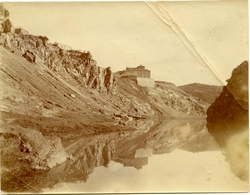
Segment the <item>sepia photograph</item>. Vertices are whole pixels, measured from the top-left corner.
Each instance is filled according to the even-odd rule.
[[[248,0],[204,1],[177,0],[173,1],[109,1],[49,2],[0,2],[0,128],[1,194],[12,194],[135,193],[186,193],[249,192],[249,170],[248,57]]]

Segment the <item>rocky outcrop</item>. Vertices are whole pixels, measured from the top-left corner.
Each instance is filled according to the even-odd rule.
[[[36,63],[36,57],[33,52],[31,52],[28,50],[27,49],[23,55],[23,57],[31,63]]]
[[[233,70],[231,78],[228,80],[227,81],[228,83],[226,87],[228,91],[232,94],[237,102],[246,110],[248,110],[248,69],[248,62],[246,61],[245,60],[242,64],[235,69]]]
[[[104,68],[97,66],[97,62],[93,59],[90,52],[83,52],[76,50],[65,50],[59,47],[58,44],[54,44],[48,43],[48,38],[44,36],[25,35],[19,34],[14,34],[12,42],[14,48],[18,51],[23,52],[23,57],[27,59],[29,62],[38,64],[41,63],[45,64],[48,68],[55,72],[64,74],[67,73],[71,75],[78,83],[86,87],[92,88],[97,90],[102,93],[112,91],[113,79],[113,74],[110,67]]]
[[[245,61],[235,69],[233,70],[231,78],[227,80],[228,84],[224,87],[222,92],[212,105],[208,108],[207,113],[207,119],[208,123],[207,126],[209,130],[212,134],[220,134],[225,135],[240,131],[248,127],[248,62]]]
[[[222,153],[226,156],[227,160],[230,164],[232,170],[240,179],[244,180],[248,180],[248,125],[249,127],[248,114],[248,63],[249,62],[245,61],[232,71],[231,79],[227,80],[228,84],[224,87],[222,92],[212,105],[208,108],[207,113],[207,126],[208,130],[214,137],[222,149]]]

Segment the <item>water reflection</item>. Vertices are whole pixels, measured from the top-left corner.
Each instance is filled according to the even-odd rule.
[[[175,120],[163,120],[161,121],[149,131],[134,138],[128,137],[117,142],[116,143],[116,152],[113,160],[121,163],[127,166],[132,166],[138,169],[142,168],[144,165],[148,164],[148,158],[154,154],[160,154],[169,153],[173,151],[177,148],[194,152],[203,151],[214,150],[218,149],[218,146],[212,137],[208,133],[206,129],[206,120]]]
[[[220,151],[210,151],[194,153],[187,151],[177,149],[172,152],[160,155],[153,155],[148,160],[148,165],[139,170],[139,171],[133,167],[128,166],[124,167],[122,164],[112,161],[109,163],[108,167],[101,166],[96,168],[94,173],[90,175],[89,179],[86,183],[80,182],[70,183],[61,183],[59,187],[51,189],[44,189],[44,193],[61,192],[68,192],[73,190],[75,192],[114,192],[116,193],[121,192],[134,193],[159,192],[157,193],[168,192],[218,192],[223,191],[228,192],[243,191],[247,191],[248,187],[248,184],[241,181],[231,173],[229,167]]]
[[[163,120],[159,121],[151,120],[152,121],[145,120],[139,122],[141,126],[137,126],[138,130],[134,131],[113,132],[108,134],[102,134],[90,137],[81,138],[73,144],[67,147],[65,150],[73,156],[65,162],[50,170],[45,172],[34,172],[23,175],[8,176],[8,182],[12,181],[17,178],[21,178],[21,182],[27,185],[21,185],[15,184],[18,192],[26,191],[29,185],[28,191],[37,192],[45,191],[48,193],[53,191],[68,190],[67,192],[84,192],[89,187],[91,193],[91,186],[96,184],[92,191],[106,192],[114,192],[116,190],[107,188],[103,190],[96,186],[105,178],[111,178],[110,171],[118,170],[122,169],[122,175],[118,175],[110,181],[110,185],[115,186],[116,182],[126,182],[128,180],[134,181],[135,177],[139,180],[151,180],[152,172],[150,172],[148,167],[156,166],[152,163],[153,159],[157,159],[157,167],[160,170],[165,170],[167,162],[171,162],[173,151],[184,151],[178,152],[179,158],[182,157],[178,163],[186,164],[186,171],[190,169],[187,166],[191,166],[192,170],[195,169],[188,158],[197,153],[203,158],[207,155],[207,158],[210,158],[210,151],[215,151],[217,156],[219,148],[211,135],[207,132],[205,120]],[[169,189],[159,184],[152,188],[154,192],[162,190],[169,193]],[[140,192],[150,192],[148,188],[144,189],[145,183],[138,182],[142,185],[137,185]],[[158,176],[154,174],[154,179],[161,180],[163,176],[161,171],[157,171]],[[168,169],[177,170],[173,162],[168,165]],[[95,178],[94,184],[88,181],[92,174]],[[5,183],[1,183],[8,191],[12,187]],[[86,187],[74,188],[74,183],[83,185]],[[176,177],[174,172],[167,176],[170,179]],[[144,179],[140,178],[138,170],[142,171]],[[180,177],[187,177],[185,170]],[[148,129],[143,130],[142,126]],[[118,191],[122,192],[123,187]],[[126,177],[126,181],[122,181]],[[198,167],[204,165],[200,164]],[[95,170],[101,170],[100,172]],[[173,158],[177,157],[174,155]],[[209,152],[205,155],[203,154]]]
[[[209,108],[207,112],[207,127],[209,132],[215,139],[219,145],[223,155],[225,156],[227,161],[230,165],[230,167],[233,173],[242,180],[248,182],[249,178],[249,131],[249,123],[248,106],[245,108],[241,105],[238,102],[230,92],[224,86],[223,91],[213,104]],[[248,96],[247,92],[243,92]],[[249,104],[245,101],[245,105]]]

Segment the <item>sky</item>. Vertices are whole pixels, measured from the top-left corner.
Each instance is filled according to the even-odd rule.
[[[236,1],[184,1],[180,2],[174,1],[161,1],[156,3],[134,2],[95,2],[55,3],[48,2],[38,3],[31,2],[25,3],[17,3],[5,2],[4,5],[10,12],[10,19],[14,26],[19,26],[23,28],[33,35],[45,35],[49,38],[49,42],[59,42],[70,46],[74,49],[90,51],[99,66],[104,67],[110,66],[114,72],[125,69],[127,67],[136,67],[141,64],[151,71],[151,77],[157,80],[171,82],[177,85],[182,85],[196,82],[201,83],[215,85],[223,85],[228,78],[230,78],[232,70],[245,60],[248,60],[248,6],[247,1],[235,0]],[[165,20],[167,17],[173,23],[169,24]]]

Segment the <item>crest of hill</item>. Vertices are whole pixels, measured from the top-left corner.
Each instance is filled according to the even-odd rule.
[[[179,88],[189,94],[202,100],[207,103],[212,104],[215,100],[220,94],[222,91],[223,86],[208,85],[204,84],[197,83],[193,83],[191,84],[190,84],[179,86]]]

